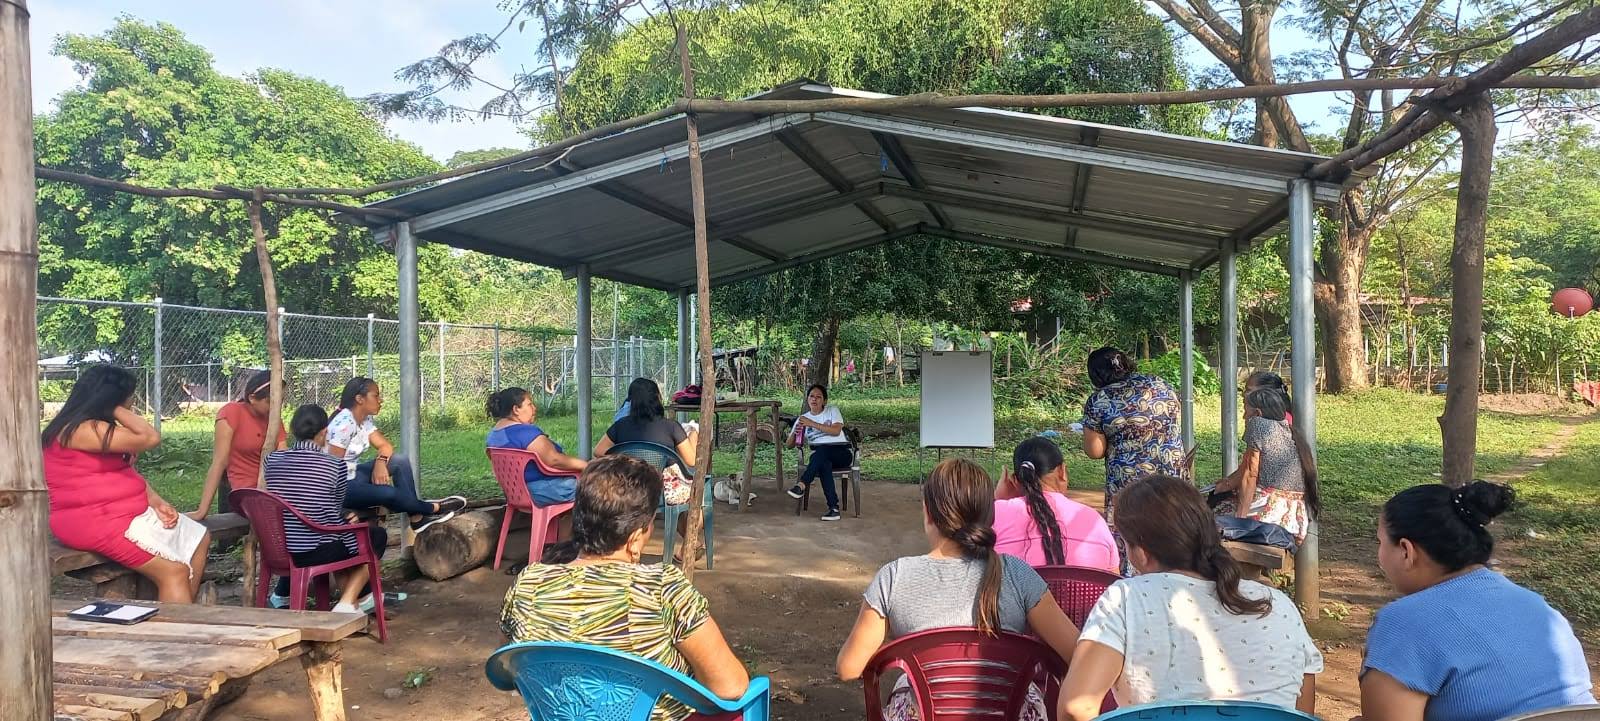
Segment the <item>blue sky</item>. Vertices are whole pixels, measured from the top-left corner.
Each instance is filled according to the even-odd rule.
[[[404,88],[393,76],[398,68],[429,55],[451,39],[478,32],[495,32],[505,23],[496,0],[281,0],[267,4],[222,0],[40,0],[29,4],[32,12],[32,53],[35,112],[45,112],[54,98],[80,79],[67,61],[50,54],[55,37],[65,33],[96,34],[108,29],[119,14],[172,23],[213,54],[218,69],[237,76],[264,67],[281,68],[337,84],[352,96]],[[457,151],[501,146],[525,147],[529,144],[509,119],[433,123],[398,120],[388,126],[396,136],[415,143],[442,161]],[[1328,117],[1333,96],[1301,97],[1292,101],[1303,120]],[[478,67],[490,78],[510,77],[519,58],[503,53]],[[1306,39],[1296,31],[1279,28],[1275,50],[1283,54],[1306,46]],[[491,92],[467,92],[450,98],[452,104],[476,108]],[[1210,65],[1212,59],[1191,40],[1185,39],[1186,58],[1193,64]],[[530,47],[534,38],[517,39],[514,28],[504,44],[513,47]]]

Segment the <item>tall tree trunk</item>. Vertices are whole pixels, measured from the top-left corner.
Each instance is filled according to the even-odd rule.
[[[828,385],[832,377],[835,354],[840,324],[840,320],[837,316],[829,315],[820,321],[811,356],[810,371],[808,378],[808,383]]]
[[[1415,340],[1413,330],[1414,315],[1412,309],[1412,298],[1409,269],[1409,260],[1403,233],[1397,236],[1396,243],[1397,257],[1400,271],[1401,321],[1404,349],[1404,358],[1409,376],[1413,368],[1415,355]]]
[[[1321,331],[1324,372],[1324,391],[1331,393],[1342,393],[1368,388],[1371,381],[1366,372],[1366,352],[1361,322],[1360,307],[1361,283],[1371,236],[1377,226],[1341,223],[1337,237],[1323,244],[1321,263],[1322,272],[1316,280],[1314,294],[1318,323]]]
[[[696,116],[690,112],[686,117],[686,125],[697,281],[697,301],[699,358],[703,382],[699,423],[701,428],[714,428],[716,380],[712,349],[708,252],[708,234],[706,217],[703,163]],[[679,566],[692,581],[704,526],[704,500],[705,486],[710,474],[713,433],[701,433],[696,455],[698,467],[689,505],[689,513],[682,545],[684,558]],[[694,73],[692,67],[686,28],[675,18],[675,33],[685,98],[695,98]]]
[[[48,562],[48,497],[42,474],[37,369],[36,289],[38,264],[29,43],[27,0],[0,1],[0,337],[6,342],[6,353],[0,355],[0,396],[7,400],[0,412],[0,480],[0,624],[5,633],[4,652],[0,654],[0,707],[6,720],[47,721],[52,718],[52,638],[50,614],[50,568]]]
[[[1450,119],[1457,127],[1462,140],[1462,157],[1451,260],[1452,286],[1448,374],[1444,413],[1439,420],[1443,439],[1442,478],[1444,483],[1458,487],[1473,480],[1476,445],[1476,428],[1481,351],[1485,242],[1485,233],[1496,130],[1493,106],[1485,95],[1476,98]]]

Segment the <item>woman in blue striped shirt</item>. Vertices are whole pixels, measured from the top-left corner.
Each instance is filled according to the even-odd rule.
[[[299,406],[290,422],[295,443],[286,449],[273,452],[266,457],[264,471],[267,490],[279,496],[313,522],[326,525],[339,525],[355,519],[355,512],[346,512],[343,507],[349,484],[346,464],[323,451],[329,419],[327,413],[318,405]],[[331,563],[354,557],[357,553],[356,538],[352,532],[330,535],[317,533],[292,516],[286,516],[284,526],[287,546],[294,563],[301,567]],[[368,568],[363,565],[338,574],[341,596],[333,611],[355,613],[370,604],[362,602],[369,578]],[[381,526],[373,524],[370,531],[373,548],[381,555],[387,544],[387,534]],[[290,590],[287,578],[280,578],[274,596],[287,596]]]

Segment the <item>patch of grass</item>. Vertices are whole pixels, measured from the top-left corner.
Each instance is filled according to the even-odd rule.
[[[1513,576],[1543,594],[1577,626],[1586,629],[1589,640],[1600,643],[1600,587],[1594,583],[1600,575],[1600,498],[1596,492],[1600,477],[1600,422],[1590,422],[1578,427],[1565,452],[1515,483],[1520,505],[1493,529],[1509,552],[1527,561],[1515,565]]]

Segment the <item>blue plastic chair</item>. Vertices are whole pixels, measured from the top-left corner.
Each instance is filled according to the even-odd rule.
[[[1316,717],[1295,710],[1258,702],[1236,701],[1177,701],[1146,704],[1118,709],[1097,717],[1095,721],[1131,721],[1153,719],[1184,719],[1191,721],[1210,718],[1227,719],[1231,721],[1317,721]]]
[[[647,721],[662,696],[670,696],[704,717],[721,721],[767,721],[770,716],[770,685],[767,677],[753,677],[744,696],[737,701],[722,700],[688,676],[653,661],[611,649],[575,643],[543,642],[522,642],[501,647],[486,661],[485,672],[492,685],[502,690],[517,690],[524,700],[533,721],[565,721],[571,719],[593,719],[607,721]]]
[[[656,443],[645,441],[631,441],[612,445],[606,455],[623,455],[643,461],[660,470],[676,463],[684,473],[690,474],[695,471],[682,461],[675,450]],[[671,563],[680,515],[688,510],[688,503],[668,506],[664,500],[659,509],[663,514],[665,522],[663,536],[663,563]],[[714,543],[713,524],[715,503],[712,480],[708,477],[704,487],[703,502],[704,515],[703,540],[706,552],[706,569],[714,569]]]

